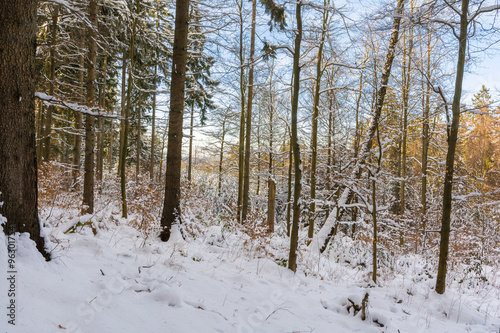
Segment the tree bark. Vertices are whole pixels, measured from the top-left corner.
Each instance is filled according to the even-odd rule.
[[[120,154],[120,182],[122,205],[122,218],[128,218],[128,210],[126,190],[126,160],[128,148],[128,142],[129,120],[131,105],[131,95],[133,83],[133,75],[135,38],[137,23],[137,16],[135,16],[133,22],[131,39],[129,49],[130,68],[128,78],[125,110],[123,124],[123,135]],[[139,14],[139,0],[136,1],[136,13]]]
[[[191,184],[192,176],[192,154],[193,136],[194,116],[194,102],[191,107],[190,120],[190,132],[189,143],[188,162],[188,173],[187,177],[188,179],[188,183]]]
[[[98,120],[97,150],[96,177],[98,181],[102,181],[103,175],[104,150],[104,118],[99,115]],[[103,63],[103,79],[102,86],[100,90],[100,103],[101,112],[106,110],[106,96],[107,74],[107,56],[105,56]]]
[[[320,42],[318,51],[316,69],[316,78],[313,102],[312,129],[311,138],[311,161],[310,190],[311,197],[309,219],[308,238],[312,239],[314,232],[314,223],[316,207],[316,179],[317,157],[317,146],[319,107],[321,80],[323,74],[322,63],[323,49],[325,41],[326,35],[328,16],[328,11],[324,9],[323,16],[323,21]],[[325,0],[324,3],[325,9],[327,5],[327,1]]]
[[[32,0],[24,1],[6,1],[0,8],[0,21],[2,25],[0,32],[0,85],[0,150],[0,203],[0,214],[6,218],[6,222],[3,226],[3,232],[8,235],[18,232],[27,232],[35,243],[37,248],[47,260],[50,260],[50,255],[45,248],[45,239],[40,235],[41,228],[38,214],[37,199],[37,174],[35,128],[35,58],[37,25],[36,20],[37,1]]]
[[[256,28],[256,0],[252,0],[252,21],[249,63],[248,94],[246,121],[245,153],[244,168],[244,172],[242,212],[242,222],[245,222],[247,218],[249,202],[250,178],[250,166],[251,144],[251,121],[252,117],[253,95],[254,65],[255,42]]]
[[[127,50],[123,50],[122,61],[121,96],[121,106],[120,108],[121,112],[120,129],[119,148],[118,171],[118,176],[121,176],[122,168],[121,163],[122,165],[122,156],[121,156],[123,149],[124,138],[125,120],[126,98],[127,76],[127,66],[128,52],[130,52],[130,48]]]
[[[296,5],[296,22],[297,26],[295,34],[295,43],[293,59],[293,76],[294,80],[293,85],[293,91],[291,107],[291,120],[292,142],[294,161],[295,180],[294,185],[293,215],[290,242],[290,247],[288,264],[288,268],[296,273],[297,263],[298,233],[299,229],[300,208],[301,182],[301,166],[300,147],[298,137],[297,125],[298,119],[297,115],[298,111],[298,104],[300,84],[300,52],[302,37],[302,18],[301,14],[302,2],[303,1],[299,0]]]
[[[59,5],[54,5],[52,13],[51,38],[50,43],[51,47],[49,52],[50,56],[49,79],[49,89],[48,93],[50,96],[54,96],[55,78],[55,73],[56,61],[55,56],[56,52],[55,48],[57,43],[57,30],[59,14]],[[51,136],[52,114],[54,107],[53,105],[49,105],[45,119],[45,124],[43,138],[43,161],[49,161],[50,157],[51,147]]]
[[[136,155],[136,183],[138,180],[139,175],[140,171],[140,166],[141,146],[141,133],[142,103],[142,91],[139,91],[138,113],[137,127],[137,133],[136,150],[137,148]]]
[[[438,271],[436,282],[436,293],[441,294],[445,293],[446,283],[447,264],[448,258],[452,200],[452,187],[454,168],[454,163],[457,140],[460,121],[460,103],[462,92],[462,87],[464,72],[467,41],[468,17],[468,10],[469,0],[462,0],[462,6],[460,18],[459,50],[458,55],[454,97],[452,105],[452,123],[447,125],[448,137],[448,146],[446,162],[443,197],[443,207],[441,223],[441,235]]]
[[[92,214],[94,210],[94,155],[95,137],[94,126],[95,120],[93,116],[87,114],[85,121],[85,146],[84,179],[83,202],[83,213]],[[87,68],[87,85],[86,102],[88,107],[94,106],[95,100],[96,59],[97,48],[95,40],[96,36],[95,29],[97,29],[97,10],[98,12],[97,0],[89,0],[89,20],[92,26],[88,28],[88,45]]]
[[[154,71],[153,86],[154,88],[152,110],[152,132],[151,145],[150,164],[149,168],[150,180],[152,181],[154,178],[154,167],[155,145],[155,128],[156,106],[156,100],[157,78],[157,65],[158,53],[156,49],[155,56],[155,62]],[[157,27],[158,25],[158,20],[157,22]]]
[[[82,137],[81,132],[83,124],[83,118],[81,112],[76,112],[75,118],[75,129],[77,133],[74,136],[74,143],[73,158],[72,162],[73,166],[73,181],[75,188],[79,188],[78,177],[80,176],[81,162],[81,155]],[[83,32],[82,32],[80,38],[79,52],[80,52],[78,59],[79,63],[79,72],[78,76],[79,88],[79,101],[82,106],[85,102],[84,89],[84,69],[85,63],[83,54],[85,46],[85,36]],[[82,31],[84,31],[83,27]]]
[[[241,108],[240,115],[239,144],[238,153],[239,151],[238,172],[238,184],[237,219],[241,224],[242,220],[241,215],[242,210],[243,198],[244,170],[244,155],[245,151],[244,147],[245,137],[245,83],[244,81],[245,75],[243,45],[243,34],[244,30],[243,23],[243,0],[238,3],[240,21],[239,42],[240,77],[240,104]]]
[[[175,30],[174,35],[172,74],[170,101],[170,113],[167,152],[167,159],[166,182],[164,204],[161,221],[162,231],[160,237],[162,241],[168,241],[171,233],[171,228],[174,223],[180,223],[180,187],[181,165],[182,143],[182,132],[183,114],[185,95],[185,77],[187,58],[187,46],[189,11],[189,0],[176,0]]]

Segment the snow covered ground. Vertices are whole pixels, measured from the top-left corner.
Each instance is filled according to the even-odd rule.
[[[131,227],[129,221],[117,219],[96,224],[97,235],[87,226],[79,226],[74,233],[63,233],[79,219],[82,224],[87,220],[83,217],[56,224],[46,223],[44,231],[51,240],[54,259],[46,263],[26,235],[16,235],[16,326],[8,324],[9,318],[3,314],[0,324],[1,332],[43,333],[50,332],[260,332],[454,332],[500,332],[500,309],[499,290],[492,279],[498,273],[489,271],[490,282],[482,284],[452,283],[445,295],[437,295],[432,289],[435,283],[433,273],[423,259],[418,257],[401,258],[393,262],[393,267],[383,272],[379,287],[369,282],[369,269],[337,258],[340,253],[349,254],[354,243],[344,239],[336,241],[337,255],[332,252],[329,258],[301,251],[298,273],[294,274],[283,266],[288,250],[287,239],[276,236],[265,242],[251,237],[240,231],[216,224],[200,228],[198,237],[188,237],[184,241],[177,230],[166,244]],[[0,266],[4,275],[0,281],[1,303],[5,313],[8,305],[7,251],[0,251]],[[366,292],[368,296],[367,320],[361,320],[361,312],[347,311],[351,301],[359,305]],[[0,243],[7,245],[8,239],[1,233]],[[52,216],[63,213],[53,211]]]

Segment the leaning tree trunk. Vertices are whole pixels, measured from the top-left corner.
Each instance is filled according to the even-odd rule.
[[[95,121],[94,116],[87,114],[85,122],[85,153],[84,172],[83,209],[84,213],[92,214],[94,210],[94,152],[95,140],[94,125]],[[87,84],[86,103],[89,108],[94,105],[95,95],[96,63],[96,36],[95,29],[97,29],[97,10],[98,12],[97,0],[89,0],[89,20],[91,25],[88,29],[88,48],[87,71]]]
[[[299,63],[300,59],[300,50],[302,38],[302,19],[301,14],[302,2],[299,0],[296,6],[296,19],[297,25],[293,60],[293,76],[294,80],[293,85],[293,92],[291,106],[291,126],[295,176],[294,189],[293,212],[289,255],[288,268],[295,272],[297,267],[298,230],[299,228],[300,206],[301,184],[301,166],[300,147],[298,139],[297,123],[298,103],[300,84],[300,67]]]
[[[376,102],[363,145],[361,147],[357,161],[350,178],[356,179],[360,179],[366,160],[368,159],[379,121],[386,93],[392,65],[394,58],[396,45],[398,41],[401,20],[405,0],[398,0],[396,11],[394,16],[393,25],[390,42],[382,75],[380,87],[377,93]],[[340,218],[342,211],[336,211],[342,209],[352,197],[352,192],[349,186],[343,191],[338,200],[337,208],[332,211],[321,229],[311,244],[321,252],[325,250],[337,224],[337,219]]]
[[[168,241],[171,233],[171,227],[176,221],[180,223],[180,187],[181,169],[183,113],[185,96],[185,77],[187,58],[187,45],[189,13],[189,0],[176,0],[175,30],[174,35],[171,87],[170,100],[170,112],[167,151],[166,182],[164,204],[161,221],[162,231],[160,236],[162,241]]]
[[[0,32],[0,85],[0,150],[0,203],[0,214],[6,218],[6,223],[2,225],[5,234],[19,233],[27,232],[45,258],[50,261],[50,254],[46,252],[44,239],[40,234],[40,224],[37,205],[37,175],[35,129],[35,74],[36,22],[36,1],[32,0],[24,1],[6,1],[0,7],[0,21],[2,25]]]
[[[446,283],[447,264],[449,251],[449,242],[452,200],[452,185],[454,169],[454,163],[457,139],[460,121],[460,103],[462,92],[462,87],[464,72],[468,27],[468,10],[469,0],[462,0],[462,10],[460,22],[459,50],[458,55],[454,97],[452,105],[452,123],[448,125],[448,148],[446,162],[443,197],[443,209],[441,223],[441,234],[440,249],[438,271],[436,282],[436,292],[442,295],[445,291]]]

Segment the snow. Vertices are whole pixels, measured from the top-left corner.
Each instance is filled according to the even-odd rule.
[[[426,261],[416,256],[390,260],[379,287],[370,282],[368,266],[371,254],[347,237],[333,239],[328,256],[316,253],[308,257],[302,243],[297,274],[280,265],[288,252],[288,239],[275,235],[267,242],[262,242],[236,230],[229,230],[216,222],[203,228],[199,237],[183,236],[178,228],[174,228],[171,240],[165,244],[154,237],[145,238],[143,234],[129,225],[130,221],[118,218],[114,223],[103,221],[104,225],[97,225],[97,236],[86,226],[78,227],[74,233],[63,233],[77,221],[89,221],[89,215],[58,224],[45,223],[44,233],[50,236],[53,260],[46,263],[26,234],[16,234],[17,294],[17,311],[16,326],[8,325],[4,316],[0,324],[2,331],[15,332],[270,332],[451,332],[498,332],[500,325],[500,304],[498,288],[482,292],[477,288],[459,290],[457,283],[443,295],[437,295],[432,289],[435,283],[432,270]],[[369,294],[367,320],[362,321],[359,314],[347,309],[351,301],[359,305],[365,293]],[[5,306],[6,278],[0,280],[1,302]],[[0,251],[1,271],[6,272],[6,251]],[[0,233],[0,243],[7,244],[7,237]],[[263,254],[273,252],[275,260]],[[61,216],[56,210],[51,216]]]

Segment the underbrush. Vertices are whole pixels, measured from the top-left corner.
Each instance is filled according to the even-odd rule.
[[[116,229],[118,225],[127,225],[137,230],[142,248],[161,231],[160,220],[163,201],[164,185],[157,181],[150,181],[148,175],[140,175],[137,179],[129,173],[127,186],[128,218],[122,218],[119,178],[113,174],[106,174],[103,181],[95,186],[95,208],[93,214],[82,214],[82,174],[74,184],[68,171],[55,164],[44,164],[39,173],[39,205],[41,217],[52,242],[60,246],[53,251],[64,251],[66,244],[61,244],[53,230],[57,229],[67,233],[99,234],[102,230]],[[193,184],[182,181],[182,213],[181,217],[183,234],[188,242],[197,242],[200,246],[223,249],[227,259],[267,259],[286,267],[288,259],[289,239],[286,235],[286,227],[283,222],[277,224],[275,233],[268,232],[265,210],[251,211],[245,224],[241,224],[236,221],[235,189],[238,185],[229,181],[222,186],[225,190],[219,193],[214,185],[217,181],[216,176],[195,173]],[[303,274],[332,281],[348,279],[354,285],[375,286],[371,280],[373,260],[370,219],[360,219],[354,237],[348,233],[340,232],[332,239],[325,254],[314,253],[307,246],[307,225],[302,224],[299,231],[298,270]],[[387,221],[381,228],[377,254],[378,284],[389,286],[399,279],[411,284],[420,293],[430,293],[434,287],[437,262],[435,250],[418,255],[408,250],[413,246],[399,246],[399,230],[392,231]],[[492,297],[500,298],[500,276],[497,265],[487,264],[480,258],[466,261],[452,254],[450,259],[448,281],[451,286],[465,295],[482,295],[483,301],[478,303],[477,298],[471,298],[470,303],[479,310],[496,316],[500,314],[497,306],[491,304]],[[414,244],[412,238],[405,234],[407,244]]]

